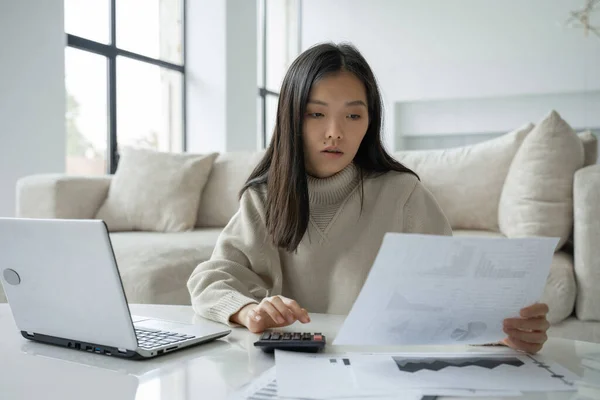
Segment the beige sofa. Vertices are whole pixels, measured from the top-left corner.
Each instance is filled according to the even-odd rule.
[[[551,194],[562,191],[566,213],[555,208],[550,210],[549,223],[562,218],[568,223],[568,240],[557,249],[542,300],[550,305],[551,335],[600,342],[600,165],[596,165],[597,143],[595,136],[588,132],[579,134],[578,139],[585,152],[580,162],[573,162],[566,182],[553,182],[547,173],[564,176],[569,160],[563,159],[556,173],[556,157],[564,157],[561,148],[541,148],[534,142],[531,148],[523,149],[533,132],[531,124],[492,140],[459,149],[397,152],[393,156],[417,171],[423,182],[434,194],[450,220],[456,235],[503,236],[507,231],[510,236],[527,236],[514,231],[520,224],[528,230],[532,223],[518,220],[530,214],[539,217],[546,206],[559,204],[558,199],[540,199],[527,214],[522,211],[532,204],[519,204],[515,197],[521,196],[527,201],[531,200],[530,186],[548,182],[552,185]],[[238,208],[237,192],[264,152],[221,153],[215,160],[202,193],[195,230],[177,233],[137,232],[112,232],[111,237],[129,303],[191,304],[185,283],[197,264],[209,258],[220,232]],[[107,196],[112,177],[81,177],[62,175],[36,175],[22,178],[17,185],[18,217],[92,219]],[[560,136],[557,140],[543,139],[549,146],[564,147]],[[537,150],[550,160],[546,166],[534,157]],[[540,180],[525,175],[536,170]],[[517,209],[512,216],[510,208],[517,204]],[[0,293],[0,301],[5,301],[4,293]],[[516,165],[517,160],[526,167]]]

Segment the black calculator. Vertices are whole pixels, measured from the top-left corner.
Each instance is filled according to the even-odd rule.
[[[291,351],[306,352],[317,352],[323,349],[326,344],[326,337],[320,333],[296,332],[267,331],[262,334],[260,339],[254,343],[254,346],[259,347],[265,352],[271,353],[276,349]]]

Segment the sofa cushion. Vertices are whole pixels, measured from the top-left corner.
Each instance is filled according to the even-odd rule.
[[[230,152],[220,154],[216,159],[211,170],[208,180],[202,194],[197,218],[196,227],[224,227],[239,208],[239,192],[245,183],[250,174],[264,155],[266,151],[260,151],[256,152]]]
[[[596,343],[600,343],[600,321],[582,321],[573,316],[572,316],[567,319],[550,327],[548,331],[548,336]],[[585,399],[582,397],[576,396],[575,399]]]
[[[596,164],[598,159],[598,141],[596,137],[593,132],[589,131],[585,131],[578,134],[583,144],[584,152],[584,167],[591,165]]]
[[[112,243],[127,297],[129,303],[180,304],[187,305],[191,304],[186,284],[192,272],[198,264],[209,259],[216,244],[221,229],[202,229],[188,232],[172,233],[138,232],[119,232],[110,234]]]
[[[459,148],[438,150],[403,151],[394,153],[394,157],[403,164],[417,172],[425,186],[432,192],[448,219],[453,229],[474,229],[498,231],[498,205],[504,182],[511,162],[524,139],[533,127],[531,123],[499,137],[477,144]]]
[[[577,292],[577,287],[575,281],[573,255],[560,251],[554,254],[549,274],[540,302],[548,304],[549,311],[547,318],[552,325],[564,320],[572,314],[575,304]],[[457,236],[501,237],[505,237],[501,233],[486,231],[462,230],[457,230],[452,233]]]
[[[17,209],[16,213],[18,218],[45,218],[76,219],[93,219],[99,208],[106,199],[113,175],[103,176],[84,176],[61,174],[35,174],[22,177],[17,181],[16,190]]]
[[[593,165],[581,169],[575,174],[574,185],[574,216],[576,223],[574,227],[574,246],[576,266],[575,270],[578,287],[578,294],[576,308],[577,317],[581,320],[589,321],[591,320],[600,321],[600,240],[597,240],[600,236],[600,165]]]
[[[503,234],[496,231],[476,230],[470,230],[460,229],[458,230],[454,230],[453,233],[454,236],[464,236],[487,237],[491,237],[498,238],[505,237]]]
[[[110,185],[107,198],[95,217],[104,220],[110,231],[143,231],[176,232],[189,230],[194,227],[202,191],[206,183],[217,153],[207,155],[166,153],[142,149],[125,148],[122,152],[118,168]]]
[[[569,317],[573,312],[577,295],[577,286],[575,281],[574,262],[572,255],[562,251],[559,251],[554,254],[550,269],[550,273],[540,302],[546,303],[549,307],[549,311],[547,318],[551,324],[555,324]]]
[[[500,231],[509,237],[547,236],[560,238],[558,248],[562,247],[569,237],[573,223],[573,182],[575,172],[582,167],[584,160],[583,144],[575,132],[560,116],[556,111],[552,111],[528,134],[512,162],[501,194],[498,215]]]

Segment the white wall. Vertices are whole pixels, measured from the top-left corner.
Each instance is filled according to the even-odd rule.
[[[257,31],[256,0],[187,0],[187,57],[186,61],[187,83],[187,129],[188,151],[193,152],[252,150],[257,150],[257,48],[256,35]]]
[[[227,89],[226,93],[227,105],[227,133],[228,141],[226,147],[227,151],[250,150],[256,150],[258,145],[257,130],[257,100],[258,96],[257,73],[258,64],[257,59],[257,0],[227,0],[227,19],[226,23],[227,53]]]
[[[0,1],[0,216],[15,216],[15,185],[18,178],[36,173],[65,172],[65,103],[64,50],[65,42],[63,0],[20,0],[18,1]]]
[[[380,82],[385,100],[388,126],[387,141],[389,146],[394,147],[393,114],[395,102],[402,101],[469,98],[591,91],[600,89],[600,38],[593,35],[585,39],[582,31],[564,28],[562,24],[567,19],[569,11],[580,8],[584,2],[579,0],[548,1],[544,0],[369,0],[346,0],[342,3],[335,0],[303,0],[302,43],[304,49],[315,43],[328,40],[353,42],[367,58]]]

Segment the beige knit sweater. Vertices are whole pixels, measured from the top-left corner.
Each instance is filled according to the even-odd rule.
[[[361,212],[360,188],[357,168],[352,164],[338,174],[326,179],[308,178],[310,209],[310,220],[307,230],[296,252],[290,253],[274,246],[266,231],[265,218],[265,194],[255,189],[247,190],[241,198],[240,208],[222,232],[210,260],[199,265],[192,274],[188,282],[193,308],[201,316],[226,324],[232,325],[228,318],[246,305],[268,296],[281,295],[294,299],[310,312],[344,314],[349,312],[365,281],[386,232],[396,232],[452,235],[450,225],[432,195],[411,173],[388,172],[382,176],[364,179],[364,198]]]

